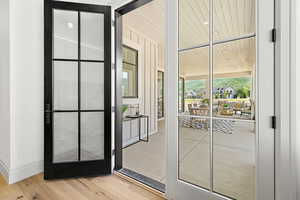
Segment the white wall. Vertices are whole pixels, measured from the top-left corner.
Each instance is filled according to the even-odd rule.
[[[160,44],[159,43],[144,35],[138,31],[138,27],[134,28],[126,26],[124,26],[123,31],[123,40],[125,41],[127,40],[135,44],[140,47],[142,59],[140,62],[142,68],[139,81],[139,96],[141,107],[141,111],[145,114],[150,115],[150,122],[151,126],[150,128],[150,132],[155,132],[157,128],[156,125],[156,120],[157,114],[156,109],[156,105],[155,103],[157,99],[156,96],[156,78],[157,80],[156,73],[157,69],[161,62],[159,59],[158,53],[160,48]],[[131,47],[134,48],[134,46]]]
[[[22,1],[10,0],[10,14],[11,18],[10,22],[11,50],[10,64],[11,74],[12,116],[12,128],[11,132],[12,144],[12,148],[10,174],[10,182],[14,182],[18,180],[42,171],[43,149],[43,71],[43,0],[38,0]]]
[[[9,55],[10,57],[9,50],[10,50],[9,45],[9,0],[1,0],[0,3],[0,171],[7,179],[8,175],[8,170],[10,167],[10,93],[9,89],[10,84],[9,59]]]
[[[0,5],[0,15],[1,19],[0,48],[0,92],[1,96],[0,107],[0,124],[1,128],[0,143],[0,160],[6,165],[9,176],[9,182],[12,183],[26,178],[43,171],[43,154],[44,144],[43,139],[44,132],[43,115],[44,107],[43,103],[44,97],[44,69],[44,42],[43,38],[44,34],[44,16],[43,12],[44,8],[43,4],[44,0],[28,0],[24,1],[16,0],[1,0]],[[116,2],[109,0],[69,0],[74,2],[95,3],[106,5]],[[10,18],[9,24],[11,28],[8,28],[8,14]],[[8,43],[8,36],[10,36],[10,43]],[[11,7],[8,10],[8,1]]]
[[[5,60],[9,55],[4,53],[8,51],[8,43],[1,41],[1,84],[0,89],[1,95],[0,112],[4,112],[9,113],[9,101],[2,98],[2,94],[8,94],[7,88],[9,88],[11,99],[11,130],[9,130],[9,115],[1,116],[1,133],[10,132],[11,148],[1,145],[0,148],[11,149],[10,156],[6,157],[4,162],[10,162],[9,169],[9,182],[12,183],[23,179],[43,171],[43,151],[44,147],[43,138],[44,130],[43,117],[44,105],[43,107],[44,93],[44,58],[44,27],[43,0],[29,0],[25,1],[13,0],[9,0],[10,4],[10,60]],[[7,15],[7,5],[8,0],[1,0],[1,15]],[[8,76],[8,70],[2,67],[7,65],[10,61],[10,85],[8,87],[8,81],[5,81]],[[96,0],[100,4],[107,4],[109,0]],[[9,137],[4,137],[5,144],[9,144]],[[7,25],[1,22],[1,26],[7,30]],[[1,31],[1,40],[7,33]],[[2,152],[7,152],[1,149],[0,159],[2,159]]]
[[[140,32],[137,25],[135,28],[127,26],[126,21],[127,20],[123,20],[124,25],[123,28],[123,43],[126,45],[139,51],[139,81],[138,85],[139,93],[139,99],[123,99],[123,104],[139,104],[141,113],[150,116],[150,128],[149,133],[153,134],[157,132],[157,69],[164,69],[164,58],[161,52],[163,52],[163,48],[160,43],[145,35]],[[126,136],[128,131],[128,125],[123,126],[123,135]],[[127,141],[123,141],[124,144],[127,144]],[[137,136],[136,134],[133,134],[133,138],[134,137]],[[138,129],[135,126],[134,129]]]

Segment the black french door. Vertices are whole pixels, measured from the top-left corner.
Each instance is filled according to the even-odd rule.
[[[44,172],[45,179],[65,178],[69,177],[92,176],[111,173],[111,8],[107,6],[94,5],[45,0],[45,39],[45,73],[44,77],[45,81],[45,100],[44,160]]]

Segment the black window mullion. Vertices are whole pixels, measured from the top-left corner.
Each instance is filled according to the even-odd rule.
[[[106,62],[103,60],[85,60],[87,59],[82,60],[80,59],[81,62],[91,62],[102,63]]]
[[[87,60],[73,59],[69,59],[57,58],[53,58],[53,61],[59,61],[74,62],[79,62],[77,61],[86,62],[91,62],[100,63],[104,63],[104,60]]]
[[[79,113],[84,112],[103,112],[106,110],[53,110],[52,112],[56,113],[67,112],[75,112]]]
[[[81,114],[80,109],[81,111],[81,61],[80,63],[81,55],[81,24],[80,11],[78,11],[78,161],[81,161]]]

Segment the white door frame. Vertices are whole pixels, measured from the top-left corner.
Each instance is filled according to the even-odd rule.
[[[275,132],[271,125],[271,118],[275,113],[274,92],[275,73],[274,44],[271,40],[271,34],[275,24],[274,22],[275,10],[274,0],[266,0],[262,1],[257,1],[257,17],[261,20],[257,20],[257,66],[265,66],[257,68],[257,81],[260,85],[257,89],[257,131],[258,135],[257,148],[257,168],[256,172],[257,178],[256,182],[259,187],[256,188],[256,192],[257,200],[270,200],[275,199],[275,162],[274,158],[275,154],[274,148],[275,144]],[[170,0],[166,0],[167,14],[167,38],[166,36],[167,45],[166,56],[167,54],[166,77],[166,107],[166,129],[168,137],[168,158],[167,171],[167,196],[171,199],[175,198],[179,199],[183,199],[187,198],[187,192],[189,199],[197,199],[201,196],[204,199],[224,199],[224,197],[211,193],[187,183],[177,180],[178,168],[177,162],[178,146],[178,129],[173,127],[178,127],[177,97],[178,69],[178,1]],[[264,91],[273,91],[268,95],[264,95]],[[259,108],[263,105],[263,109]],[[267,80],[265,75],[268,75]]]
[[[297,116],[296,105],[296,81],[297,77],[296,70],[296,30],[296,2],[299,0],[275,0],[275,13],[276,11],[275,20],[275,26],[277,30],[277,39],[275,49],[276,53],[275,56],[276,86],[275,84],[276,92],[276,106],[277,126],[275,136],[276,134],[276,155],[275,153],[276,161],[276,200],[293,200],[297,199],[296,194],[297,190],[296,155],[296,120]]]

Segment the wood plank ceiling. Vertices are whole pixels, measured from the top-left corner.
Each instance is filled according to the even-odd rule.
[[[245,35],[255,34],[255,6],[255,0],[213,0],[213,41],[224,40]],[[179,0],[179,32],[180,36],[179,47],[181,49],[188,48],[209,43],[209,0]],[[214,46],[214,72],[216,76],[226,76],[226,74],[246,74],[250,75],[254,69],[255,63],[255,38],[251,38],[217,45]],[[144,34],[164,45],[165,31],[165,4],[164,0],[154,0],[154,1],[128,14],[124,18],[124,23],[130,27],[134,27]],[[209,59],[209,51],[207,47],[205,48],[191,50],[180,53],[180,59],[181,75],[192,77],[208,75]]]

